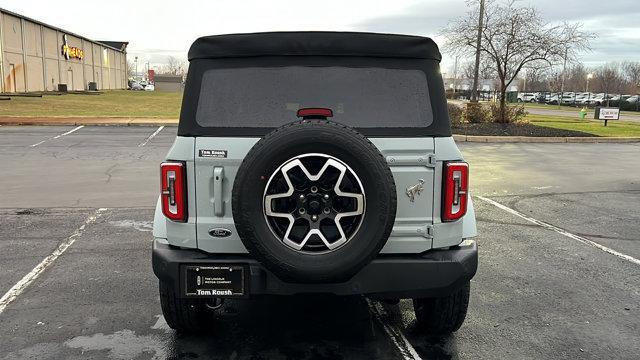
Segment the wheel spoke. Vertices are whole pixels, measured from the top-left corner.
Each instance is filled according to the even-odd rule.
[[[265,192],[268,190],[272,180],[279,173],[283,176],[288,188],[284,193],[265,195],[264,200],[264,211],[266,217],[275,217],[287,219],[289,223],[284,234],[276,235],[284,243],[295,250],[302,251],[305,246],[313,235],[317,236],[328,250],[333,250],[341,246],[349,240],[354,234],[347,234],[339,220],[348,217],[364,215],[365,198],[363,193],[344,191],[340,188],[347,173],[357,182],[358,190],[363,191],[362,186],[354,172],[343,163],[330,156],[322,154],[306,154],[286,162],[278,169],[274,173],[269,180]],[[296,219],[291,213],[283,212],[277,212],[273,210],[273,200],[293,198],[295,190],[288,172],[295,167],[300,169],[310,184],[320,180],[330,167],[338,170],[339,174],[333,186],[333,192],[339,197],[355,199],[355,209],[348,211],[319,216],[307,214],[301,210],[298,218],[306,219],[309,223],[308,229],[299,243],[289,238]],[[330,242],[320,229],[320,223],[321,219],[330,219],[336,227],[340,237],[336,240]],[[316,174],[312,174],[300,159],[307,156],[316,156],[326,158],[325,162]],[[316,196],[317,187],[313,184],[310,196]],[[329,199],[329,195],[325,195],[325,199]],[[299,197],[304,198],[304,194]]]

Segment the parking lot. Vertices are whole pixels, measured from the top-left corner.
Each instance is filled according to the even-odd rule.
[[[410,301],[404,300],[397,306],[372,302],[362,298],[307,297],[272,297],[226,302],[207,335],[192,336],[178,335],[168,328],[161,315],[156,279],[151,270],[152,219],[158,188],[158,165],[175,137],[176,127],[1,127],[0,132],[0,230],[0,295],[9,294],[0,303],[0,359],[272,359],[460,359],[640,358],[640,144],[490,144],[464,143],[459,145],[471,167],[471,188],[478,221],[480,266],[474,279],[468,317],[462,328],[449,339],[428,339],[416,332]]]

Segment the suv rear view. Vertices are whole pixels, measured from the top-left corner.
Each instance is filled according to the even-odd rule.
[[[154,221],[153,270],[159,279],[162,310],[171,328],[193,332],[207,327],[215,310],[225,298],[324,293],[339,295],[362,295],[381,300],[413,299],[417,319],[427,333],[444,334],[458,330],[466,315],[470,286],[477,267],[477,246],[470,238],[476,235],[475,217],[468,191],[468,168],[452,138],[439,65],[440,53],[431,38],[367,33],[283,32],[213,36],[197,39],[189,51],[190,62],[177,137],[161,167],[161,190]]]

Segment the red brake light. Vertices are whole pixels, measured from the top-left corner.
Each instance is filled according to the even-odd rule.
[[[186,222],[187,218],[186,181],[186,168],[184,162],[165,162],[161,164],[161,198],[163,214],[170,220],[181,222]]]
[[[325,118],[332,117],[333,113],[331,109],[325,108],[302,108],[297,111],[297,117],[310,118]]]
[[[468,186],[468,164],[464,162],[448,162],[444,164],[443,179],[443,194],[442,221],[448,222],[457,220],[465,215],[467,208]]]

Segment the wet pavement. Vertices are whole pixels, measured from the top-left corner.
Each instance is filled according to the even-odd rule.
[[[85,127],[67,135],[53,139],[75,127],[0,127],[0,162],[5,166],[0,175],[0,296],[6,293],[54,250],[67,243],[71,245],[28,285],[0,314],[0,359],[450,359],[539,358],[640,359],[640,265],[533,223],[475,197],[479,233],[480,267],[473,281],[468,318],[460,330],[449,338],[427,338],[416,328],[410,301],[404,300],[397,305],[382,304],[360,297],[304,296],[288,297],[266,297],[229,301],[212,316],[210,332],[198,336],[178,334],[169,329],[161,315],[156,279],[151,270],[151,227],[157,187],[157,165],[172,142],[176,129],[168,127],[149,140],[156,127]],[[527,216],[558,227],[636,259],[640,258],[640,145],[631,144],[464,144],[459,145],[471,166],[473,195],[484,196]]]

